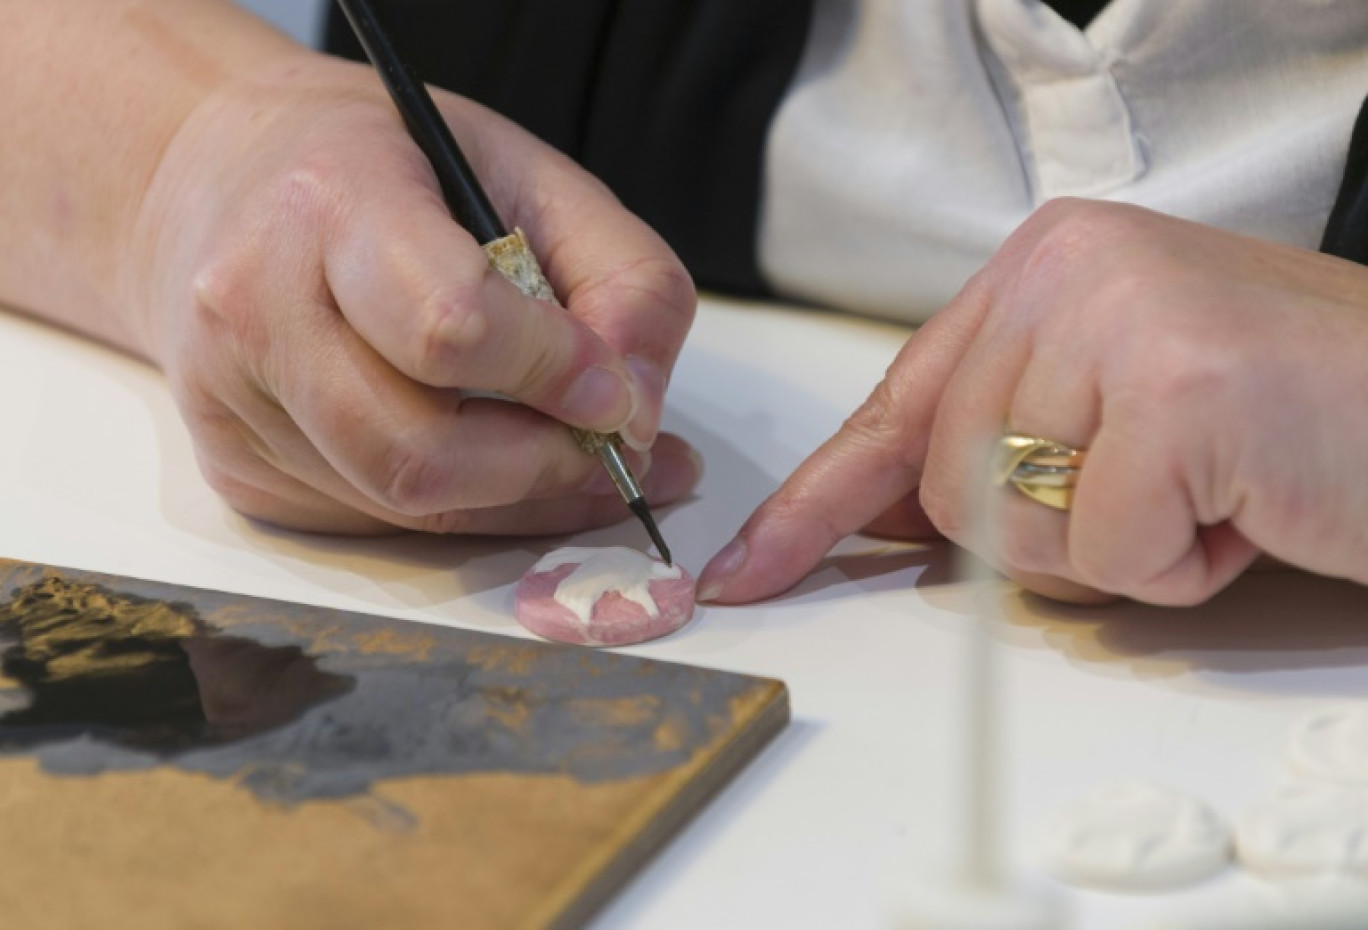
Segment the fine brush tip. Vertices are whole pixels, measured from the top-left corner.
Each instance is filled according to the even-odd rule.
[[[640,497],[628,503],[630,508],[641,521],[661,556],[668,565],[673,565],[672,555],[661,534],[644,497]]]

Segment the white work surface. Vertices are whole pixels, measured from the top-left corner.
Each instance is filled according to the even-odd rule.
[[[597,928],[857,928],[893,926],[901,887],[934,885],[951,871],[963,772],[954,735],[962,729],[961,654],[974,597],[952,577],[950,550],[851,540],[795,591],[757,607],[702,609],[690,627],[661,641],[628,650],[637,655],[781,678],[791,688],[794,722],[598,919]],[[191,447],[160,375],[135,361],[19,316],[0,313],[0,386],[6,425],[0,464],[0,556],[520,636],[511,616],[512,585],[546,543],[409,537],[342,541],[280,532],[241,519],[222,505],[197,474]],[[1097,785],[1127,776],[1156,781],[1204,798],[1230,820],[1287,774],[1282,756],[1288,724],[1311,706],[1368,696],[1368,590],[1283,571],[1252,576],[1201,609],[1166,611],[1129,606],[1075,611],[1010,594],[1011,623],[1000,630],[1005,755],[1005,831],[1017,872],[1034,875],[1033,845],[1046,812]],[[864,398],[905,337],[906,331],[826,314],[708,300],[679,365],[667,406],[666,425],[699,447],[709,468],[696,497],[659,514],[664,532],[682,563],[696,571],[775,485]],[[1268,886],[1235,872],[1180,894],[1128,896],[1067,892],[1079,930],[1141,927],[1194,906],[1268,890]],[[640,544],[640,527],[627,524],[580,537],[576,542]]]

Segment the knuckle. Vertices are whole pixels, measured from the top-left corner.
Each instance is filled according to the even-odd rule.
[[[1214,592],[1202,590],[1200,580],[1189,576],[1186,571],[1175,571],[1173,566],[1165,566],[1157,571],[1143,572],[1132,559],[1095,547],[1073,547],[1069,554],[1073,576],[1081,583],[1096,590],[1127,597],[1148,603],[1170,606],[1190,606],[1200,603]]]
[[[454,368],[462,357],[478,356],[488,345],[492,336],[488,319],[484,312],[480,286],[475,283],[445,288],[422,302],[419,313],[418,335],[413,373],[418,379],[431,384],[450,384]]]
[[[1022,528],[1008,525],[1001,527],[997,535],[996,544],[997,554],[1003,565],[1024,572],[1043,574],[1060,574],[1054,541],[1044,534],[1025,532]]]
[[[267,205],[273,215],[291,224],[308,225],[323,219],[336,219],[342,212],[348,186],[345,182],[346,167],[336,155],[321,146],[306,153],[292,166],[278,175],[266,189]]]
[[[1074,574],[1081,583],[1101,591],[1129,595],[1143,587],[1126,559],[1119,560],[1111,557],[1097,547],[1071,549],[1070,560]]]
[[[471,532],[472,524],[471,514],[462,510],[449,510],[431,514],[426,514],[418,518],[416,522],[416,529],[420,532],[436,535],[463,535]]]
[[[1159,403],[1170,402],[1183,402],[1202,397],[1209,397],[1222,392],[1234,382],[1234,376],[1244,368],[1234,353],[1217,345],[1203,344],[1199,347],[1194,341],[1181,338],[1178,334],[1170,332],[1163,336],[1164,345],[1156,353],[1161,362],[1152,369],[1153,382],[1147,387],[1157,394]]]
[[[607,497],[599,496],[570,501],[564,501],[552,517],[537,527],[538,532],[552,534],[581,532],[620,524],[631,516],[616,496]]]
[[[697,293],[694,281],[682,263],[673,259],[656,259],[649,262],[649,270],[644,287],[657,302],[683,317],[687,321],[692,321],[696,311],[697,301]]]
[[[918,464],[911,459],[907,417],[902,412],[909,407],[909,402],[903,397],[900,381],[889,373],[875,386],[868,399],[842,424],[841,432],[857,450],[877,452],[893,458],[893,463],[900,466],[911,467]]]
[[[1200,605],[1215,593],[1214,587],[1195,581],[1175,581],[1171,579],[1138,579],[1131,577],[1123,580],[1119,579],[1113,586],[1100,589],[1111,591],[1141,602],[1170,607],[1190,607]]]
[[[1171,607],[1195,607],[1204,603],[1212,597],[1217,591],[1214,585],[1206,584],[1192,584],[1171,588],[1166,588],[1157,592],[1149,598],[1150,602]],[[1130,595],[1141,599],[1147,599],[1143,593],[1139,595]]]
[[[232,258],[220,257],[203,264],[193,275],[191,281],[192,295],[196,308],[230,320],[239,309],[248,303],[248,281],[239,261]]]
[[[509,384],[508,393],[515,397],[526,400],[535,399],[552,387],[562,383],[566,376],[566,367],[560,350],[553,340],[543,333],[533,337],[523,346],[515,370],[507,372],[505,376]]]
[[[271,218],[270,234],[233,220],[211,240],[189,278],[189,297],[192,329],[227,337],[254,356],[265,356],[271,346],[274,321],[263,285],[263,270],[273,267],[302,267],[342,211],[342,201],[322,169],[305,166],[293,169],[268,184],[262,199],[254,198],[252,206]]]
[[[967,531],[967,519],[962,506],[948,494],[941,482],[924,479],[918,491],[920,505],[936,530],[950,540],[963,541]]]
[[[199,465],[199,469],[203,478],[213,491],[231,503],[244,486],[242,482],[226,468],[214,462],[202,458]]]
[[[1172,607],[1187,607],[1201,604],[1215,594],[1219,587],[1218,580],[1207,570],[1204,560],[1194,559],[1187,553],[1171,562],[1143,571],[1131,564],[1120,564],[1120,560],[1113,560],[1106,565],[1089,567],[1089,573],[1095,573],[1098,581],[1095,587],[1147,603]]]
[[[1119,593],[1133,600],[1154,605],[1173,608],[1192,607],[1200,604],[1207,598],[1188,588],[1179,589],[1169,586],[1152,587],[1143,585],[1138,585],[1128,589],[1118,589]]]
[[[539,439],[520,452],[519,459],[524,465],[518,469],[507,469],[502,477],[508,502],[551,499],[606,497],[621,506],[621,498],[596,455],[587,455],[568,431],[552,424],[549,444]],[[547,420],[539,415],[534,415],[540,430],[547,428]],[[646,469],[636,468],[635,473],[639,479],[646,479]]]
[[[449,477],[439,458],[422,443],[410,437],[390,442],[379,461],[377,478],[374,483],[379,503],[396,513],[413,517],[427,517],[442,510],[442,496],[447,487]]]
[[[507,503],[537,500],[560,497],[568,493],[577,493],[580,486],[598,477],[602,469],[593,457],[584,455],[577,449],[573,460],[568,463],[557,458],[538,462],[524,474],[515,474],[511,470],[502,477],[502,496]]]
[[[228,468],[209,461],[201,461],[200,466],[201,475],[210,488],[233,510],[245,516],[257,519],[268,519],[269,509],[261,491]]]
[[[613,496],[589,498],[582,512],[574,514],[574,522],[566,531],[573,531],[611,526],[619,524],[627,520],[632,514],[622,506],[619,499]]]
[[[204,366],[188,365],[168,366],[167,374],[168,386],[182,419],[190,429],[197,441],[203,441],[202,432],[214,436],[227,432],[227,428],[236,425],[237,417],[221,399],[215,387],[210,384]]]
[[[696,315],[697,291],[693,279],[683,264],[672,255],[639,258],[615,269],[609,274],[590,283],[586,287],[570,296],[570,302],[591,317],[597,317],[621,306],[626,295],[631,294],[637,307],[663,310],[679,319],[682,330],[686,330]]]
[[[1023,260],[1021,274],[1022,284],[1041,293],[1048,293],[1062,284],[1065,278],[1080,261],[1095,261],[1098,249],[1110,243],[1115,233],[1114,227],[1118,222],[1105,205],[1083,200],[1061,199],[1047,202],[1029,218],[1023,228],[1031,245]]]
[[[1105,211],[1110,204],[1095,200],[1072,196],[1053,197],[1041,204],[1027,219],[1027,223],[1042,225],[1048,228],[1072,222],[1082,215]]]
[[[201,266],[191,279],[191,330],[181,337],[190,338],[192,333],[211,337],[224,336],[250,354],[257,355],[263,354],[270,342],[268,322],[269,314],[260,313],[249,259],[239,254],[230,254],[213,259]]]
[[[265,490],[278,476],[268,445],[236,414],[203,392],[191,391],[193,398],[181,404],[194,441],[197,465],[202,476],[211,489],[235,510],[248,516],[261,517],[269,510],[269,496]]]
[[[1165,326],[1150,327],[1144,340],[1136,340],[1128,352],[1115,402],[1128,401],[1127,411],[1143,423],[1151,423],[1157,417],[1176,425],[1171,419],[1174,410],[1189,411],[1188,421],[1206,420],[1197,413],[1204,409],[1221,409],[1220,399],[1236,387],[1245,368],[1230,347],[1190,338],[1182,324],[1173,327]]]
[[[194,442],[196,454],[202,463],[214,463],[220,467],[231,466],[233,473],[249,473],[254,462],[264,460],[258,435],[211,387],[194,378],[177,378],[172,387],[177,406]]]
[[[838,524],[837,515],[824,509],[810,507],[801,487],[784,487],[765,502],[746,526],[765,526],[767,535],[782,536],[801,528],[803,537],[827,540],[838,540],[848,534]],[[744,528],[740,533],[744,534],[748,531]]]
[[[1040,224],[1051,230],[1087,241],[1087,235],[1109,238],[1132,233],[1140,228],[1145,211],[1131,205],[1117,202],[1077,197],[1058,197],[1045,202],[1033,213],[1027,222]]]

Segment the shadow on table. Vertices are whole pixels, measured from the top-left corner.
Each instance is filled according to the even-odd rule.
[[[1314,686],[1319,693],[1368,695],[1368,587],[1288,569],[1252,571],[1202,606],[1168,609],[1126,601],[1102,607],[1076,607],[1029,594],[1006,580],[999,581],[1007,623],[998,632],[1009,649],[1053,649],[1080,666],[1143,678],[1160,679],[1195,673],[1230,684],[1242,676],[1247,687],[1258,676],[1260,690],[1307,690],[1305,678],[1278,680],[1278,673],[1318,670]],[[914,587],[929,606],[964,617],[979,608],[972,587],[956,578],[958,550],[948,543],[904,545],[865,540],[863,549],[828,556],[807,578],[772,602],[859,597]]]
[[[1251,571],[1204,604],[1186,608],[1169,608],[1126,602],[1099,607],[1071,606],[1029,594],[1006,580],[999,581],[1006,622],[997,631],[1009,649],[1024,651],[1047,649],[1060,653],[1080,668],[1106,674],[1153,680],[1193,677],[1222,687],[1278,693],[1368,696],[1368,587],[1288,569]],[[939,579],[928,569],[918,580],[918,590],[931,606],[963,616],[979,608],[971,586],[955,581],[951,567]]]
[[[853,537],[820,562],[809,575],[792,588],[767,602],[776,604],[797,600],[810,601],[860,597],[892,591],[945,585],[954,580],[955,549],[947,543],[905,543]]]
[[[1227,680],[1260,676],[1260,689],[1305,691],[1311,685],[1319,693],[1368,694],[1368,587],[1291,570],[1251,572],[1203,605],[1190,608],[1161,608],[1127,602],[1100,608],[1070,607],[1015,590],[1006,599],[1008,623],[1018,630],[1036,630],[1047,642],[1081,665],[1122,664],[1139,677],[1163,677],[1189,672]],[[1318,670],[1314,684],[1302,676],[1280,682],[1274,673]]]

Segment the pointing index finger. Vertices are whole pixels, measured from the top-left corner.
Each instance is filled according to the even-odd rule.
[[[804,577],[841,538],[858,531],[919,485],[932,424],[938,409],[942,386],[956,367],[982,316],[972,284],[959,298],[962,309],[952,314],[950,307],[909,339],[870,398],[756,510],[729,545],[718,553],[699,576],[700,600],[743,604],[782,592]]]

